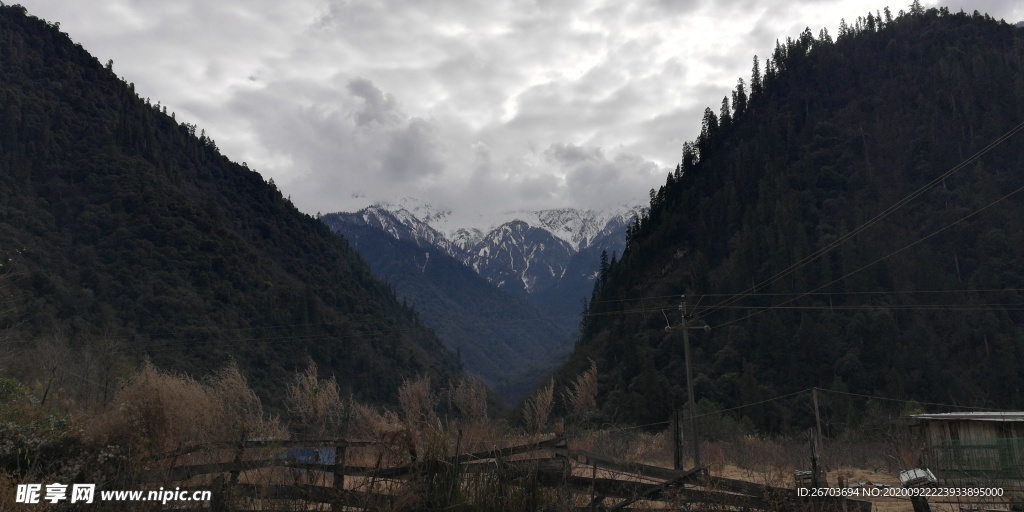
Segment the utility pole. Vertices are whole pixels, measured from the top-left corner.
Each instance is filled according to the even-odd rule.
[[[816,423],[816,435],[812,441],[812,460],[813,482],[814,487],[820,487],[825,485],[824,472],[819,460],[820,454],[823,450],[821,424],[818,405],[817,392],[817,387],[812,387],[812,399]]]
[[[812,399],[816,423],[817,442],[820,447],[822,444],[822,432],[819,411],[817,395],[817,388],[812,386]]]
[[[689,418],[691,443],[694,456],[694,467],[701,467],[700,459],[699,444],[695,418],[696,414],[693,383],[691,367],[691,358],[688,332],[691,327],[688,324],[688,320],[686,308],[685,295],[681,296],[680,310],[682,322],[681,327],[683,331],[685,367],[688,393]],[[709,331],[711,327],[705,323],[702,327],[693,327]]]

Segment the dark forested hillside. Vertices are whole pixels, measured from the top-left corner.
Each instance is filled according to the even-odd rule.
[[[396,239],[383,230],[367,225],[351,214],[328,214],[321,220],[346,238],[365,259],[376,275],[392,286],[396,293],[416,309],[450,349],[457,352],[467,371],[480,375],[501,397],[510,402],[520,399],[553,370],[567,356],[579,323],[566,323],[544,314],[524,298],[497,288],[467,266],[437,248],[421,246],[412,241]]]
[[[663,421],[686,397],[682,342],[680,325],[679,295],[686,293],[693,324],[709,323],[711,332],[692,331],[696,395],[710,406],[736,407],[814,386],[898,398],[994,407],[1024,407],[1024,141],[1024,30],[982,15],[915,9],[894,18],[887,10],[842,25],[835,41],[824,31],[780,42],[770,58],[759,60],[720,107],[706,109],[700,138],[684,146],[682,164],[652,196],[651,211],[630,228],[625,253],[602,275],[584,327],[583,339],[562,374],[573,375],[592,357],[603,370],[601,398],[606,415],[627,422]],[[803,414],[782,401],[740,410],[764,428],[798,427]]]
[[[459,371],[456,359],[393,293],[372,276],[360,258],[323,224],[299,211],[255,171],[229,161],[203,132],[175,120],[166,108],[139,98],[132,87],[51,24],[26,15],[24,7],[0,7],[0,254],[11,277],[5,289],[3,321],[13,341],[55,336],[78,345],[103,336],[134,357],[149,357],[159,365],[199,375],[235,359],[258,389],[283,391],[281,382],[311,357],[359,395],[373,399],[387,398],[404,376],[423,373],[442,378]]]

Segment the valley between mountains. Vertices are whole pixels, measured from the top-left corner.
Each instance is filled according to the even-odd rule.
[[[523,397],[568,356],[579,333],[580,315],[592,293],[602,266],[624,249],[626,227],[644,212],[643,207],[619,207],[600,212],[574,209],[507,212],[489,220],[489,227],[462,226],[452,219],[452,211],[406,198],[398,204],[377,203],[356,212],[326,214],[320,219],[343,237],[362,255],[376,275],[388,283],[403,300],[409,301],[450,350],[456,352],[468,371],[482,376],[504,400],[513,401]]]
[[[783,39],[700,118],[700,131],[643,206],[515,211],[484,217],[410,199],[324,215],[302,212],[273,179],[229,158],[206,131],[150,99],[53,23],[30,15],[25,7],[0,4],[0,509],[6,510],[41,481],[94,481],[109,488],[204,479],[239,510],[272,509],[271,500],[319,497],[325,504],[385,510],[568,510],[599,506],[597,461],[622,470],[656,459],[670,479],[615,497],[622,508],[732,463],[769,486],[792,486],[794,471],[807,466],[806,432],[825,441],[833,459],[891,473],[931,464],[947,484],[966,474],[958,464],[974,459],[971,486],[1021,479],[1024,383],[1024,24],[912,2],[909,11],[878,10],[841,24],[838,33],[806,30]],[[927,452],[907,421],[950,418],[950,411],[971,422],[995,418],[984,444],[964,443],[957,433]],[[356,80],[364,108],[341,121],[381,128],[394,99]],[[690,462],[685,460],[679,429],[680,411],[689,411]],[[515,457],[543,445],[565,455],[543,454],[528,467]],[[331,487],[306,484],[306,470],[332,475]],[[547,468],[557,490],[538,492],[538,468]],[[462,465],[501,445],[491,464]],[[371,450],[360,460],[343,458],[356,443]],[[758,486],[757,509],[774,510],[762,497],[779,496]],[[326,440],[324,453],[307,440]]]

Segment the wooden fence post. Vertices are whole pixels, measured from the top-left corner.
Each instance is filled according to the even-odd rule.
[[[455,447],[453,468],[454,472],[454,477],[452,480],[452,485],[449,491],[448,502],[451,503],[458,499],[458,495],[460,490],[461,479],[460,472],[460,466],[461,446],[463,434],[462,428],[457,428],[457,434],[456,445]]]
[[[242,455],[244,451],[244,441],[238,444],[233,461],[236,466],[241,462]],[[232,486],[238,483],[240,472],[238,469],[233,469],[230,473],[230,480],[229,482]]]
[[[211,491],[211,495],[210,508],[211,512],[226,512],[227,510],[225,495],[226,489],[223,474],[221,474],[214,479]]]
[[[240,465],[245,447],[245,443],[244,440],[238,443],[233,461],[235,465],[235,469],[230,471],[230,478],[228,484],[224,485],[222,494],[223,498],[222,507],[223,510],[230,510],[231,506],[231,496],[233,492],[233,489],[238,483],[240,471],[237,467]]]
[[[826,487],[827,483],[820,461],[818,439],[813,429],[808,429],[807,434],[810,446],[811,462],[811,479],[813,488]]]
[[[677,470],[681,470],[683,466],[683,456],[682,433],[680,418],[680,409],[674,409],[671,418],[671,425],[673,449],[673,469]]]
[[[338,512],[342,509],[341,498],[345,488],[345,467],[347,460],[347,447],[349,443],[349,429],[353,407],[351,395],[348,400],[343,404],[341,427],[341,433],[342,439],[336,443],[335,452],[335,462],[333,470],[333,487],[339,500],[332,505],[332,511]]]
[[[344,491],[345,483],[345,467],[347,456],[347,441],[337,443],[335,450],[335,462],[333,470],[333,487],[338,497],[338,502],[334,503],[332,507],[332,511],[337,512],[343,508],[340,502],[341,495]]]

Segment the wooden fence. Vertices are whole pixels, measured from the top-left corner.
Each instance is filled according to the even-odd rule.
[[[795,489],[779,488],[709,475],[705,469],[677,470],[620,460],[597,453],[570,449],[565,438],[553,438],[470,453],[459,453],[457,442],[455,454],[428,453],[416,458],[398,444],[342,440],[317,440],[295,441],[269,440],[214,444],[185,448],[153,458],[139,480],[168,489],[211,490],[214,501],[176,510],[248,511],[347,510],[386,510],[410,508],[425,510],[537,510],[545,508],[605,511],[650,509],[751,510],[870,512],[871,503],[837,498],[812,500],[798,497]]]

